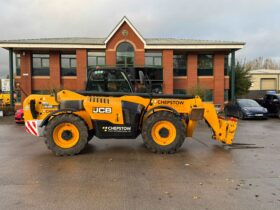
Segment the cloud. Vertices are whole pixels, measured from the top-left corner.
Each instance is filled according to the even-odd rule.
[[[238,58],[244,58],[251,59],[259,56],[279,58],[280,40],[279,36],[280,28],[278,27],[280,16],[279,10],[280,4],[280,0],[213,0],[209,1],[201,0],[152,0],[154,1],[146,0],[137,1],[125,0],[63,0],[12,0],[8,1],[4,0],[0,0],[0,40],[9,39],[35,38],[54,37],[106,37],[121,18],[125,15],[129,18],[144,37],[169,37],[202,39],[243,41],[247,42],[246,48],[238,52]],[[8,51],[0,49],[0,75],[8,73]]]

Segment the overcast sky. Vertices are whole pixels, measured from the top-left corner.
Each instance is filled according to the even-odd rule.
[[[243,41],[248,44],[237,55],[239,59],[251,59],[261,56],[280,60],[280,0],[77,0],[0,0],[0,40],[37,38],[58,37],[106,37],[125,14],[143,36],[147,38],[164,37],[201,39],[233,41]],[[8,74],[8,52],[0,48],[0,75]]]

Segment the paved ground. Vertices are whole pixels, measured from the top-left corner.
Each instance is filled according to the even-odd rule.
[[[0,118],[0,209],[126,209],[130,210],[139,209],[228,209],[280,209],[280,119],[270,119],[266,121],[240,121],[236,141],[256,144],[265,148],[227,150],[217,143],[209,140],[210,132],[206,126],[202,124],[197,129],[195,136],[200,141],[187,139],[179,153],[172,155],[159,155],[150,153],[143,147],[141,138],[134,140],[102,140],[94,139],[83,154],[72,157],[56,157],[49,151],[41,140],[31,136],[24,132],[24,127],[15,125],[11,119]]]

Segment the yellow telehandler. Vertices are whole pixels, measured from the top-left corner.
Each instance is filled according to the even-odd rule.
[[[5,106],[11,105],[10,104],[10,94],[8,93],[0,93],[0,105]]]
[[[205,103],[197,96],[195,97],[183,95],[167,95],[155,93],[135,93],[133,87],[125,71],[113,69],[105,69],[94,70],[89,76],[87,83],[87,90],[82,92],[75,92],[63,90],[53,95],[31,95],[26,98],[23,105],[25,119],[26,131],[36,136],[43,137],[48,148],[57,155],[61,156],[74,155],[80,153],[91,139],[95,136],[101,139],[134,139],[141,134],[145,145],[150,151],[158,153],[175,153],[182,145],[186,137],[192,137],[197,121],[204,119],[211,128],[213,132],[212,138],[225,144],[232,144],[237,125],[236,119],[232,118],[227,120],[219,117],[216,113],[214,105],[210,103]],[[140,71],[139,78],[139,84],[134,85],[144,86],[148,83]]]

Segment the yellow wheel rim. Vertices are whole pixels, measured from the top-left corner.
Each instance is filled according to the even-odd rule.
[[[70,148],[76,145],[79,140],[79,132],[78,128],[74,125],[70,123],[64,123],[57,125],[53,132],[53,139],[55,144],[60,147],[66,149]]]
[[[169,145],[174,142],[174,141],[176,137],[176,129],[174,125],[171,122],[167,121],[160,121],[156,123],[155,123],[153,127],[152,128],[152,132],[151,132],[153,140],[159,145],[165,146]]]

